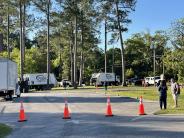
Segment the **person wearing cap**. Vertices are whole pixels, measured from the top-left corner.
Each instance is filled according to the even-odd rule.
[[[176,81],[172,78],[171,79],[171,91],[173,98],[175,106],[174,105],[175,109],[178,105],[178,98],[179,94],[177,92],[177,88],[178,86]]]
[[[159,87],[158,85],[159,97],[160,108],[161,110],[163,105],[164,105],[164,109],[168,108],[167,107],[167,92],[168,88],[167,90],[166,79],[165,81],[164,76],[162,76],[160,80]]]

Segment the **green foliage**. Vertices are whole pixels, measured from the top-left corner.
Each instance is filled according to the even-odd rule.
[[[184,48],[184,40],[182,36],[183,36],[184,32],[184,19],[182,18],[176,21],[172,24],[172,27],[168,35],[172,45],[167,50],[164,57],[164,62],[166,69],[167,72],[170,73],[170,76],[176,78],[174,79],[178,79],[180,82],[184,82]]]
[[[133,70],[132,69],[132,68],[128,69],[126,71],[126,77],[129,78],[133,78],[135,75]]]
[[[0,134],[0,138],[4,138],[6,136],[11,133],[12,130],[13,129],[8,126],[3,124],[0,124],[0,131],[1,129]]]
[[[110,41],[110,43],[115,45],[120,39],[120,32],[122,33],[127,30],[128,24],[132,22],[128,17],[129,13],[135,10],[136,0],[120,0],[116,1],[102,0],[52,0],[50,6],[50,45],[51,49],[50,53],[51,65],[51,71],[56,74],[58,79],[66,78],[71,80],[71,67],[73,56],[75,25],[74,18],[77,17],[77,29],[78,33],[77,40],[77,67],[79,73],[79,68],[82,62],[80,59],[81,52],[84,56],[83,60],[84,62],[84,77],[85,81],[89,81],[92,73],[97,72],[104,72],[104,53],[98,46],[100,40],[98,37],[100,30],[99,24],[103,24],[105,19],[107,22],[107,29],[112,35]],[[163,71],[163,62],[165,71],[166,79],[171,77],[178,78],[179,82],[184,82],[184,41],[183,37],[184,31],[184,19],[182,18],[172,23],[171,28],[168,34],[163,31],[156,31],[153,36],[149,32],[145,33],[136,33],[130,38],[124,41],[122,36],[121,49],[117,48],[107,50],[107,71],[110,72],[114,71],[118,76],[123,76],[121,69],[125,66],[126,70],[126,77],[132,77],[135,75],[141,78],[153,75],[153,50],[149,49],[151,44],[155,45],[156,59],[156,75],[160,75]],[[24,73],[31,73],[46,72],[46,64],[47,58],[46,56],[47,32],[46,28],[47,0],[33,0],[25,1],[26,9],[26,43],[25,64]],[[0,54],[1,57],[7,57],[6,47],[7,25],[7,15],[9,12],[10,18],[10,33],[11,59],[15,61],[18,65],[18,71],[20,71],[19,67],[20,65],[20,53],[19,49],[20,45],[19,30],[19,1],[13,0],[0,0],[0,15],[3,19],[3,21],[0,25],[0,31],[4,37],[5,51]],[[114,69],[113,66],[113,51],[114,53]],[[33,40],[27,37],[31,34]],[[168,49],[168,39],[171,43]],[[124,64],[122,64],[122,57],[124,57]]]
[[[142,78],[144,77],[153,75],[153,49],[150,49],[151,42],[150,41],[151,38],[154,39],[154,43],[156,55],[156,75],[158,75],[162,74],[164,50],[166,46],[167,40],[167,38],[164,32],[158,31],[153,36],[148,33],[144,33],[142,34],[138,33],[133,35],[132,38],[127,39],[127,41],[125,41],[126,48],[125,49],[125,57],[127,60],[126,64],[127,68],[131,68],[138,77]]]

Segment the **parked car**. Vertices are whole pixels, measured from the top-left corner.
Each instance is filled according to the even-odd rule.
[[[142,79],[138,78],[129,78],[131,79],[127,79],[126,82],[128,85],[142,85]]]
[[[59,86],[60,87],[64,87],[64,83],[66,86],[67,87],[72,87],[72,83],[68,80],[66,79],[61,80],[63,81],[58,82]]]
[[[154,85],[154,77],[146,77],[145,80],[145,84],[148,85]],[[158,81],[159,83],[160,77],[160,76],[155,76],[155,83],[157,86]]]

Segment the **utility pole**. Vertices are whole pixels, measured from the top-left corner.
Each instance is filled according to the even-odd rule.
[[[114,73],[114,56],[115,52],[114,51],[114,47],[113,45],[113,49],[112,58],[112,73]]]
[[[156,58],[155,60],[156,56],[155,51],[155,46],[153,46],[153,55],[154,57],[153,61],[154,65],[154,71],[153,69],[154,75],[154,87],[155,85],[155,66],[156,68],[155,64]]]
[[[153,41],[150,47],[150,49],[153,49],[153,68],[154,82],[154,87],[155,85],[155,64],[156,58],[155,45],[154,46]]]
[[[50,27],[49,29],[50,25],[50,21],[49,17],[50,13],[50,8],[49,10],[50,6],[50,0],[48,0],[47,3],[47,88],[49,88],[50,73],[50,51],[49,38],[50,38],[49,35]]]

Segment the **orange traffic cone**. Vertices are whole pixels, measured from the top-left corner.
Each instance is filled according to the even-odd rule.
[[[26,118],[24,111],[23,102],[21,100],[21,105],[20,109],[19,118],[18,122],[22,122],[27,121]]]
[[[112,117],[113,116],[110,102],[110,97],[108,97],[107,100],[107,106],[106,117]]]
[[[65,103],[64,114],[63,119],[71,119],[69,111],[68,106],[67,100],[65,98]]]
[[[140,98],[139,111],[139,115],[146,115],[144,111],[144,107],[143,103],[142,96]]]

